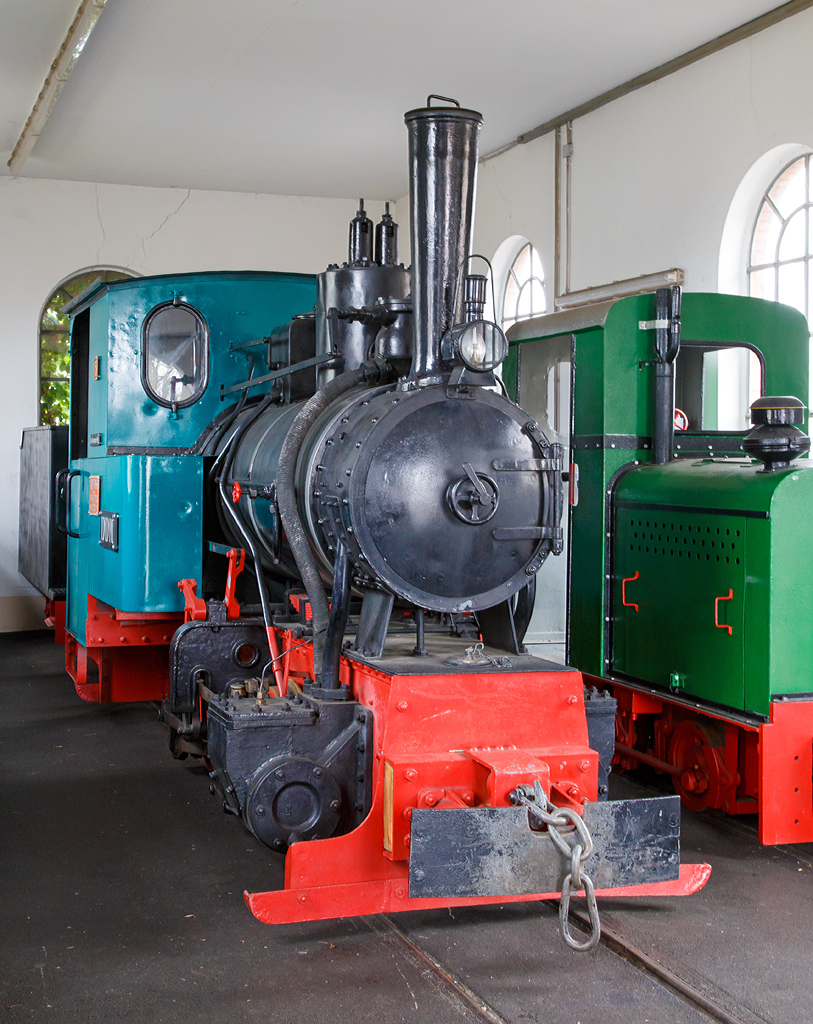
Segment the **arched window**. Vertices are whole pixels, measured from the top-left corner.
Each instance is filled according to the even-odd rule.
[[[108,282],[126,279],[137,275],[125,270],[116,268],[88,268],[66,279],[51,294],[44,305],[40,320],[39,337],[39,422],[44,425],[68,424],[70,384],[70,319],[61,312],[65,304],[97,280]]]
[[[813,238],[811,234],[811,168],[809,154],[797,158],[787,165],[773,181],[762,197],[754,226],[747,269],[749,294],[755,297],[778,301],[795,307],[811,321],[810,277],[813,266]]]
[[[544,286],[544,274],[541,259],[531,243],[527,241],[517,254],[509,270],[503,301],[503,327],[505,331],[517,321],[540,315],[546,311],[546,304]]]

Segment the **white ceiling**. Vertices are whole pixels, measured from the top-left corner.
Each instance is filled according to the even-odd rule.
[[[398,198],[407,192],[405,110],[423,104],[429,91],[452,96],[485,114],[480,153],[496,149],[549,118],[778,6],[777,0],[469,0],[110,0],[21,174],[30,176],[115,183],[338,197]],[[78,5],[78,0],[0,0],[0,151],[3,169]]]

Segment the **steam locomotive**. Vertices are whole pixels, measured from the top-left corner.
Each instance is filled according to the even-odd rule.
[[[470,257],[480,115],[438,96],[405,115],[409,135],[412,268],[397,262],[397,227],[387,211],[375,228],[361,205],[350,226],[348,260],[317,276],[265,273],[201,273],[98,284],[72,301],[71,420],[66,465],[57,472],[52,518],[28,516],[30,487],[59,462],[58,432],[42,428],[24,434],[21,568],[44,591],[78,696],[91,701],[157,701],[174,756],[206,758],[213,793],[266,845],[285,854],[285,889],[245,895],[260,920],[282,922],[442,906],[532,899],[562,893],[562,931],[573,948],[590,948],[599,937],[595,893],[671,895],[696,891],[708,877],[707,865],[679,865],[679,797],[606,801],[616,703],[567,664],[532,656],[522,642],[549,564],[564,560],[566,487],[573,493],[576,475],[561,444],[507,394],[520,377],[501,328],[484,317],[488,283]],[[566,907],[574,891],[587,893],[593,932],[583,943],[569,933]],[[65,543],[66,604],[59,593],[60,540]]]

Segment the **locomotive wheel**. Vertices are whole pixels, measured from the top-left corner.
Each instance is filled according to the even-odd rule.
[[[721,807],[727,774],[723,764],[724,730],[719,725],[693,720],[683,720],[675,729],[670,743],[669,756],[671,763],[682,770],[680,775],[673,776],[674,786],[684,805],[693,810]]]

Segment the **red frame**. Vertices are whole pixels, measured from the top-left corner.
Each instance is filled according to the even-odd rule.
[[[408,894],[410,820],[413,807],[508,806],[508,794],[519,784],[538,780],[555,804],[580,810],[584,801],[597,799],[598,755],[589,748],[581,673],[573,670],[521,673],[514,672],[393,676],[365,664],[341,658],[341,681],[374,716],[373,804],[365,820],[348,835],[292,845],[286,854],[284,890],[243,895],[253,914],[262,922],[279,923],[425,908],[525,901],[557,896],[556,892],[507,897],[411,899]],[[170,616],[121,612],[89,596],[86,626],[87,647],[68,634],[65,641],[66,668],[80,697],[91,702],[161,700],[168,690],[168,646],[176,627],[203,612],[194,581],[181,581],[187,613]],[[283,693],[313,675],[312,645],[297,645],[290,634],[271,630],[270,649],[276,655],[281,645],[283,662],[277,664],[277,680]],[[605,895],[684,895],[703,887],[710,874],[709,865],[682,865],[676,881],[605,891]],[[98,682],[88,683],[88,658],[99,667]],[[241,568],[236,550],[232,562],[231,604],[235,574]]]
[[[292,845],[286,854],[284,890],[243,894],[254,916],[268,924],[450,906],[525,901],[557,896],[555,892],[509,897],[415,899],[408,896],[409,835],[411,808],[418,806],[508,805],[507,794],[520,782],[539,780],[554,802],[580,809],[583,801],[597,799],[597,755],[588,745],[581,673],[571,670],[534,673],[392,676],[366,665],[342,659],[341,681],[350,685],[355,698],[374,712],[375,757],[372,809],[359,827],[344,836]],[[679,880],[607,891],[607,895],[683,895],[700,889],[710,874],[708,865],[682,865]]]
[[[175,631],[183,621],[183,614],[128,613],[116,609],[89,595],[85,631],[87,644],[83,645],[68,632],[65,636],[65,668],[74,683],[77,694],[85,700],[99,703],[161,700],[168,694],[169,680],[168,646]],[[88,659],[98,668],[98,681],[88,682]]]
[[[54,629],[54,643],[58,645],[65,643],[66,634],[65,630],[66,616],[66,601],[56,599],[46,598],[45,607],[45,618],[44,620],[46,627]]]
[[[734,720],[723,713],[691,708],[616,681],[589,679],[591,683],[611,690],[618,703],[616,738],[625,748],[639,748],[642,759],[627,753],[617,754],[615,760],[624,768],[638,767],[641,759],[651,764],[653,758],[663,762],[663,771],[676,767],[670,759],[670,742],[681,722],[715,722],[723,726],[724,744],[707,748],[708,767],[704,769],[706,789],[691,796],[692,806],[716,808],[730,814],[759,814],[758,840],[765,845],[813,842],[813,700],[791,700],[770,702],[768,722],[750,725]],[[653,743],[646,751],[640,748],[644,731],[640,729],[640,716],[652,716]]]

